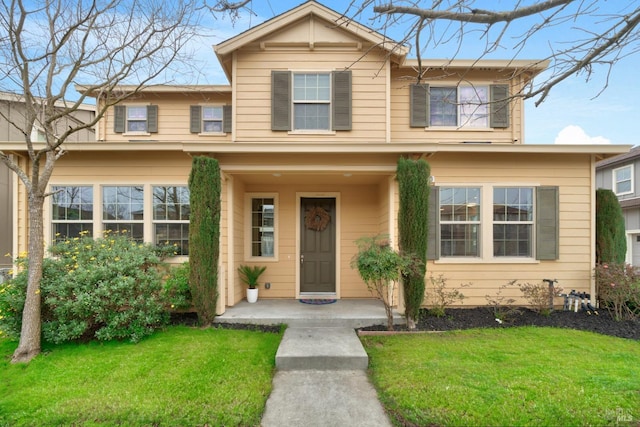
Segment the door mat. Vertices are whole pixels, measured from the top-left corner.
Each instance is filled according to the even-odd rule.
[[[313,298],[311,299],[299,299],[300,303],[316,305],[329,304],[335,303],[338,300],[334,299],[323,299]]]

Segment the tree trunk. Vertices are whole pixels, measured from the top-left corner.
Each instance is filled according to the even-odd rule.
[[[40,284],[42,276],[44,251],[43,214],[44,195],[29,195],[29,224],[28,247],[28,281],[24,308],[23,310],[21,332],[19,344],[12,357],[12,363],[28,362],[40,353],[41,349],[41,303]]]

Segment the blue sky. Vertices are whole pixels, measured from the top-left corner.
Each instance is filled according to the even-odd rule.
[[[607,88],[602,92],[609,69],[596,68],[591,80],[587,82],[584,76],[576,76],[568,79],[554,88],[546,100],[536,108],[533,99],[526,101],[526,113],[525,142],[537,144],[569,143],[590,144],[596,143],[640,145],[640,137],[636,136],[637,122],[640,118],[640,89],[634,69],[639,59],[637,54],[621,60],[611,71]],[[300,4],[303,0],[253,0],[250,6],[254,14],[244,11],[233,25],[228,17],[218,17],[206,23],[208,38],[201,40],[202,45],[193,47],[200,53],[198,57],[206,63],[207,71],[199,83],[216,84],[228,84],[210,47]],[[579,21],[541,33],[518,54],[517,59],[536,59],[546,57],[549,50],[548,45],[576,35],[575,27],[583,23]],[[473,39],[465,39],[465,49],[457,55],[457,59],[476,58],[482,52],[482,42],[473,43]],[[513,1],[503,0],[479,0],[477,5],[487,9],[502,10],[513,7]],[[321,3],[341,13],[345,10],[350,1],[342,0],[322,0]],[[447,58],[452,46],[446,45],[422,55],[423,57]],[[597,7],[604,8],[603,12],[618,12],[627,2],[600,2]],[[513,58],[512,50],[506,45],[503,50],[493,53],[491,58]],[[387,34],[397,40],[402,38],[403,27],[399,25]],[[374,28],[376,23],[367,21],[368,17],[363,15],[359,22]],[[598,22],[585,23],[588,28],[597,28]]]

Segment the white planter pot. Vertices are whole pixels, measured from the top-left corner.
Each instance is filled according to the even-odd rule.
[[[258,288],[253,288],[255,289],[247,289],[247,301],[250,303],[254,303],[257,301],[258,297]]]

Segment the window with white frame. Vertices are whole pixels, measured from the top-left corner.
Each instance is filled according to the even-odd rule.
[[[431,126],[481,128],[487,128],[489,125],[489,114],[488,110],[489,96],[489,91],[488,86],[470,86],[448,87],[439,87],[431,86],[429,98],[430,112],[430,122]]]
[[[202,106],[202,131],[205,133],[219,133],[223,132],[223,106]]]
[[[480,257],[481,207],[481,189],[477,187],[441,187],[439,192],[440,198],[440,252],[443,257]]]
[[[153,194],[153,229],[154,237],[153,242],[157,245],[172,245],[176,247],[177,255],[189,255],[189,227],[190,205],[189,190],[187,186],[153,186],[152,190]]]
[[[628,165],[623,167],[619,168],[613,170],[613,183],[614,191],[616,195],[621,195],[633,193],[634,189],[633,182],[633,165]]]
[[[128,106],[126,109],[126,115],[127,113],[126,121],[127,123],[126,128],[127,132],[147,132],[147,106]]]
[[[493,191],[493,253],[495,257],[531,257],[533,250],[534,193],[532,187],[495,187]]]
[[[137,241],[142,242],[144,239],[144,190],[142,186],[104,186],[102,189],[102,207],[103,217],[102,219],[104,231],[110,230],[115,232],[126,233]]]
[[[92,236],[93,230],[94,206],[93,199],[93,186],[51,186],[52,198],[52,241],[58,241],[69,238],[77,237],[82,233]]]
[[[250,246],[249,257],[262,257],[271,258],[275,257],[276,243],[276,200],[275,196],[269,195],[258,195],[254,194],[249,196],[250,206]]]
[[[331,81],[330,73],[293,73],[293,110],[294,130],[330,130]]]

